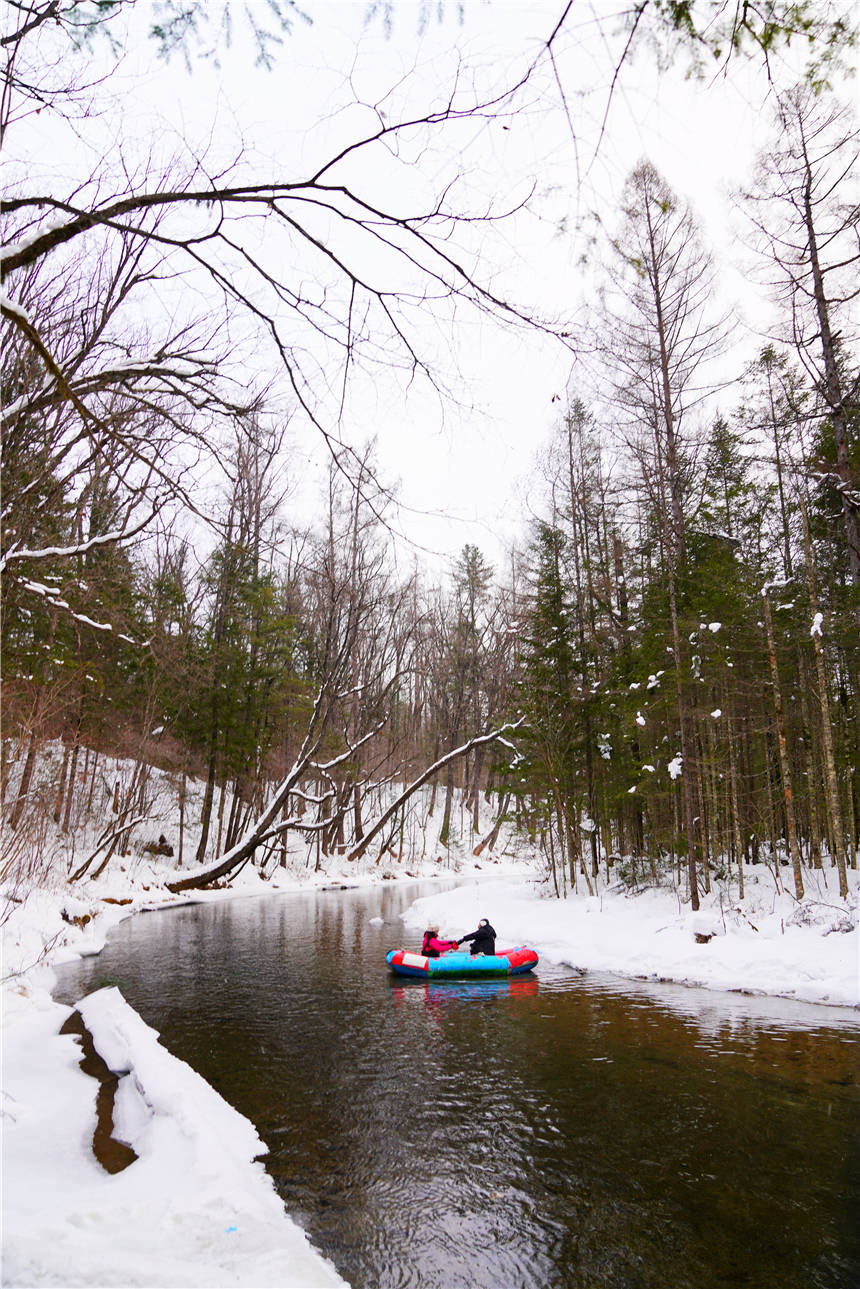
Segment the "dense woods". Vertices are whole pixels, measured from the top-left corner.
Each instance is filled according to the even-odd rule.
[[[713,880],[728,878],[742,899],[745,865],[769,865],[775,882],[802,896],[805,869],[831,868],[841,896],[858,853],[860,718],[860,408],[852,311],[858,283],[857,125],[832,96],[803,87],[779,99],[767,148],[739,201],[759,289],[775,301],[777,323],[756,349],[740,339],[694,213],[646,159],[630,173],[617,211],[605,213],[597,289],[552,434],[537,413],[527,432],[538,442],[526,538],[515,524],[503,568],[469,543],[446,576],[398,551],[392,497],[371,446],[347,450],[328,429],[312,396],[319,370],[345,390],[355,362],[422,365],[414,302],[517,316],[456,259],[457,216],[434,202],[409,221],[342,187],[335,156],[301,182],[250,184],[247,175],[139,174],[106,165],[68,199],[19,187],[7,200],[3,325],[2,799],[6,879],[54,837],[98,834],[98,846],[78,848],[69,878],[91,877],[151,831],[151,767],[172,773],[178,803],[169,828],[178,870],[206,864],[191,881],[228,877],[239,863],[286,863],[288,837],[306,838],[309,855],[406,853],[420,823],[407,788],[425,777],[444,813],[439,846],[493,844],[479,833],[481,803],[537,847],[557,895],[607,881],[674,882],[694,908]],[[290,498],[303,470],[289,439],[292,411],[301,408],[329,439],[329,480],[314,523],[292,524]],[[304,211],[322,202],[358,235],[382,240],[409,268],[392,293],[343,257],[355,244],[323,245]],[[272,268],[296,242],[320,256],[330,277],[317,294]],[[262,334],[293,403],[243,381],[243,362]],[[110,820],[94,819],[106,758],[121,756],[129,770],[113,789]],[[181,286],[204,288],[221,294],[224,316],[179,307]],[[186,805],[190,781],[202,784],[192,821]],[[262,225],[257,244],[247,235],[247,210]],[[34,34],[21,28],[17,73]],[[311,360],[302,327],[324,347]]]

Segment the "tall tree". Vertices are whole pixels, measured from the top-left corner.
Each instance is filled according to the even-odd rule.
[[[544,820],[544,844],[557,885],[559,874],[554,858],[557,845],[565,861],[560,868],[561,884],[574,886],[582,863],[579,821],[581,800],[578,770],[583,747],[574,692],[578,675],[574,628],[563,564],[567,541],[560,529],[541,522],[534,537],[532,587],[525,619],[516,699],[525,718],[522,737],[523,759],[517,768],[522,784],[539,804],[538,813]]]
[[[692,214],[648,161],[634,169],[625,186],[621,229],[614,241],[616,259],[606,325],[612,329],[603,339],[603,350],[615,374],[613,383],[616,395],[635,426],[651,432],[656,483],[655,491],[666,580],[683,768],[683,794],[690,894],[692,908],[698,908],[696,809],[698,778],[686,644],[681,628],[679,594],[683,586],[687,547],[687,514],[691,456],[682,437],[690,410],[703,396],[703,363],[717,353],[725,337],[726,323],[713,310],[713,268],[700,240]]]
[[[776,112],[777,138],[760,157],[756,184],[747,196],[747,207],[759,235],[759,246],[779,271],[774,281],[789,312],[792,341],[818,391],[832,431],[841,496],[846,560],[853,583],[860,583],[860,539],[856,476],[850,432],[851,420],[859,395],[857,372],[850,371],[850,356],[857,339],[848,309],[860,294],[858,285],[860,208],[853,191],[860,152],[860,133],[853,113],[830,96],[817,97],[804,85],[781,97]]]
[[[482,731],[485,722],[484,681],[485,646],[488,624],[486,613],[492,570],[477,546],[467,543],[458,557],[454,571],[451,595],[439,618],[440,644],[435,671],[442,701],[440,713],[445,751],[453,751],[464,733],[470,737]],[[448,846],[454,790],[454,761],[446,764],[446,789],[440,843]]]

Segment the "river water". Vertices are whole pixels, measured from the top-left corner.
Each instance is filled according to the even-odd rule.
[[[288,1209],[356,1289],[708,1289],[730,1285],[774,1289],[856,1289],[860,1282],[860,1100],[857,1088],[860,1018],[851,1011],[634,982],[540,965],[535,976],[504,982],[399,983],[386,971],[384,952],[405,942],[400,914],[429,884],[240,899],[138,916],[119,926],[101,955],[60,969],[57,997],[72,1003],[101,984],[116,985],[172,1052],[195,1068],[255,1125],[271,1151],[264,1161]]]

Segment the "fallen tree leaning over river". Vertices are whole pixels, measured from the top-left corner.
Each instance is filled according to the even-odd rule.
[[[402,792],[365,834],[360,842],[348,855],[348,861],[354,861],[365,854],[369,844],[397,814],[408,799],[426,783],[433,775],[453,761],[466,755],[476,748],[494,741],[506,742],[503,735],[516,729],[522,724],[524,718],[520,718],[516,723],[504,725],[486,734],[472,738],[464,744],[441,757],[430,766]]]
[[[204,887],[223,879],[233,877],[253,856],[258,847],[291,830],[318,831],[331,823],[326,819],[311,825],[298,817],[277,820],[292,794],[298,795],[299,782],[310,773],[326,778],[335,768],[354,757],[357,750],[375,736],[384,726],[385,720],[327,762],[314,761],[325,731],[331,709],[329,688],[324,684],[317,694],[307,732],[301,748],[289,772],[277,787],[269,804],[243,837],[217,861],[186,877],[168,883],[168,889],[174,893]],[[441,769],[480,746],[496,741],[505,743],[504,735],[519,727],[519,721],[475,737],[441,757],[400,793],[394,801],[365,833],[359,844],[349,853],[350,862],[363,855],[370,843],[396,815],[410,797]],[[309,800],[305,794],[300,794],[304,801]],[[313,800],[320,803],[323,797]]]

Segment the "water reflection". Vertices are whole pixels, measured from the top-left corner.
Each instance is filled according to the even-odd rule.
[[[731,991],[721,992],[663,982],[652,982],[614,976],[608,973],[592,973],[541,963],[540,977],[544,991],[576,989],[596,993],[617,992],[624,995],[632,1005],[671,1011],[686,1018],[690,1023],[705,1031],[749,1027],[780,1028],[792,1032],[824,1027],[860,1032],[860,1009],[846,1007],[818,1005],[766,995]]]
[[[285,1201],[356,1289],[446,1289],[456,1283],[493,1289],[697,1289],[735,1284],[770,1289],[856,1289],[860,1276],[856,1226],[858,1183],[857,1015],[849,1011],[590,976],[541,964],[536,978],[434,982],[392,978],[383,964],[385,951],[404,940],[398,914],[420,891],[386,888],[194,908],[126,923],[99,958],[63,972],[63,992],[70,1002],[105,978],[117,985],[174,1052],[194,1066],[256,1125],[272,1151],[266,1163]]]
[[[438,1006],[453,1002],[523,997],[532,997],[537,994],[539,982],[537,977],[518,977],[499,980],[447,981],[433,982],[416,979],[410,980],[404,977],[391,982],[389,989],[394,1002],[401,1005],[407,998],[414,1001],[421,997],[427,1006]]]

